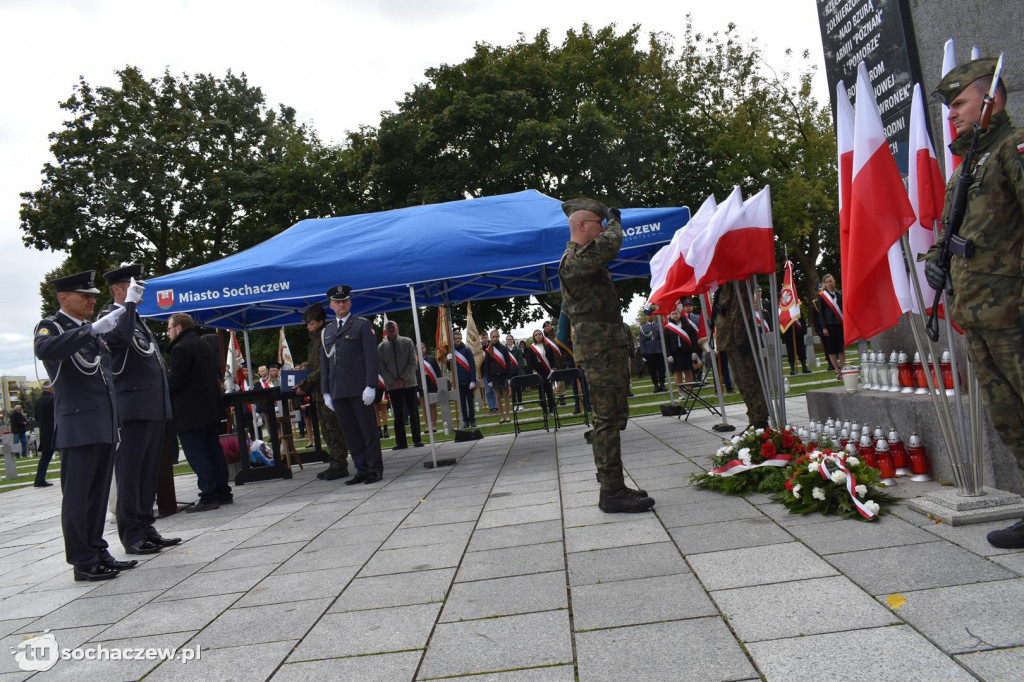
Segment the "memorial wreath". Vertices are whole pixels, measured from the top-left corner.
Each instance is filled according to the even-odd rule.
[[[704,473],[691,475],[691,483],[697,487],[716,490],[732,495],[743,495],[754,492],[775,493],[783,490],[787,479],[785,469],[797,458],[807,453],[807,448],[792,430],[758,429],[751,428],[736,436],[724,446],[717,451],[712,461],[712,469]]]
[[[885,511],[883,506],[898,500],[879,487],[880,472],[864,463],[856,456],[824,449],[811,451],[795,460],[785,472],[784,489],[774,497],[793,513],[806,514],[816,512],[868,521],[874,520]]]

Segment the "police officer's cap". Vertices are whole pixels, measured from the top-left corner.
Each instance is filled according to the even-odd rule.
[[[122,282],[127,282],[134,278],[138,280],[142,278],[143,266],[137,263],[133,263],[113,270],[108,272],[103,275],[108,284],[114,284]]]
[[[351,287],[348,285],[337,285],[328,289],[327,294],[328,298],[333,301],[341,301],[350,300],[351,294]]]
[[[969,85],[980,78],[993,75],[998,61],[998,58],[980,58],[962,64],[950,70],[942,79],[933,93],[939,97],[948,105]]]
[[[681,305],[685,306],[690,305],[690,306],[694,305],[693,300],[687,297],[682,297],[679,301]]]
[[[644,307],[643,311],[646,316],[652,316],[656,315],[656,311],[658,306],[652,303]]]
[[[320,304],[314,304],[307,309],[303,315],[303,322],[320,321],[324,321],[328,318],[326,312]]]
[[[602,203],[596,200],[587,198],[579,198],[566,201],[562,205],[562,210],[567,217],[580,210],[586,210],[595,213],[603,219],[607,219],[609,211],[608,207]]]
[[[100,290],[96,288],[93,281],[95,274],[95,270],[89,270],[60,278],[57,278],[49,281],[56,289],[57,293],[64,292],[74,292],[90,294],[99,294]]]

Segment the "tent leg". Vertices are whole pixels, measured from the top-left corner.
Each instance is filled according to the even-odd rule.
[[[456,459],[447,459],[437,460],[433,426],[430,415],[429,402],[429,395],[426,389],[427,384],[424,363],[424,358],[420,357],[420,350],[422,343],[414,286],[410,283],[409,287],[410,301],[416,341],[416,355],[420,358],[419,365],[420,385],[423,389],[423,393],[425,397],[425,417],[428,428],[431,452],[431,462],[424,462],[424,468],[435,468],[441,466],[451,466],[456,463]]]

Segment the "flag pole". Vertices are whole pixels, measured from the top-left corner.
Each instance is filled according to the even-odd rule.
[[[715,338],[711,330],[712,308],[709,296],[706,292],[700,295],[702,306],[702,313],[705,317],[705,329],[708,334],[708,348],[707,352],[710,356],[713,369],[712,374],[719,405],[719,411],[722,418],[722,423],[713,425],[712,429],[717,432],[726,432],[736,430],[728,421],[722,384],[721,369],[721,362],[717,350]]]
[[[734,291],[740,310],[740,317],[742,318],[748,341],[754,361],[756,370],[769,414],[769,418],[773,418],[772,409],[772,405],[765,382],[763,379],[763,369],[758,349],[758,342],[751,330],[751,324],[753,320],[752,310],[748,313],[747,305],[743,301],[744,295],[742,291],[738,280],[733,280]]]
[[[443,460],[439,461],[436,456],[436,450],[433,425],[430,417],[429,394],[427,387],[426,374],[424,366],[425,358],[421,355],[420,350],[422,343],[414,285],[408,284],[414,329],[416,340],[416,355],[419,359],[418,365],[420,381],[424,396],[425,416],[428,427],[432,461],[430,463],[424,462],[424,468],[436,468],[440,466],[450,466],[455,464],[456,459]]]
[[[665,321],[663,315],[657,315],[658,327],[662,350],[663,360],[665,371],[666,380],[668,387],[670,402],[670,407],[668,415],[663,412],[663,416],[673,416],[675,407],[674,386],[673,377],[669,370],[667,347],[664,334],[664,327]]]
[[[785,383],[782,364],[781,347],[782,340],[779,331],[778,315],[770,333],[774,334],[774,364],[777,373],[778,405],[778,411],[779,421],[777,427],[780,431],[786,426],[785,391]],[[774,270],[769,277],[769,287],[770,299],[777,308],[779,298],[776,272]],[[762,320],[767,320],[766,315],[767,311],[762,311]],[[794,335],[794,351],[795,355],[795,332]]]
[[[763,314],[760,318],[762,324],[758,324],[758,316],[760,308],[758,300],[753,291],[752,282],[754,275],[744,281],[747,297],[747,302],[750,306],[752,327],[757,346],[755,355],[758,361],[756,365],[765,395],[770,419],[778,429],[779,422],[776,408],[776,404],[773,398],[776,393],[774,385],[775,378],[768,368],[768,355],[766,343],[766,336],[763,329]]]

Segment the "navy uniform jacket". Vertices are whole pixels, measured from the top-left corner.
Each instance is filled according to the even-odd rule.
[[[338,319],[325,326],[321,342],[321,391],[331,395],[332,399],[360,397],[367,386],[375,389],[378,385],[379,361],[376,339],[370,322],[351,313],[343,326]]]
[[[659,335],[659,323],[656,319],[650,322],[646,322],[640,326],[640,350],[641,354],[659,354],[663,353],[661,338]]]
[[[124,305],[126,312],[121,317],[116,328],[103,336],[113,353],[113,370],[119,416],[122,422],[138,420],[165,421],[171,419],[171,407],[166,374],[157,340],[138,315],[134,302]],[[112,312],[117,307],[112,305],[100,315]]]
[[[53,446],[58,450],[101,443],[115,444],[117,440],[118,416],[111,367],[111,353],[105,342],[91,333],[91,325],[87,323],[80,325],[62,312],[43,319],[35,328],[34,349],[36,357],[42,360],[54,389],[55,430]]]

